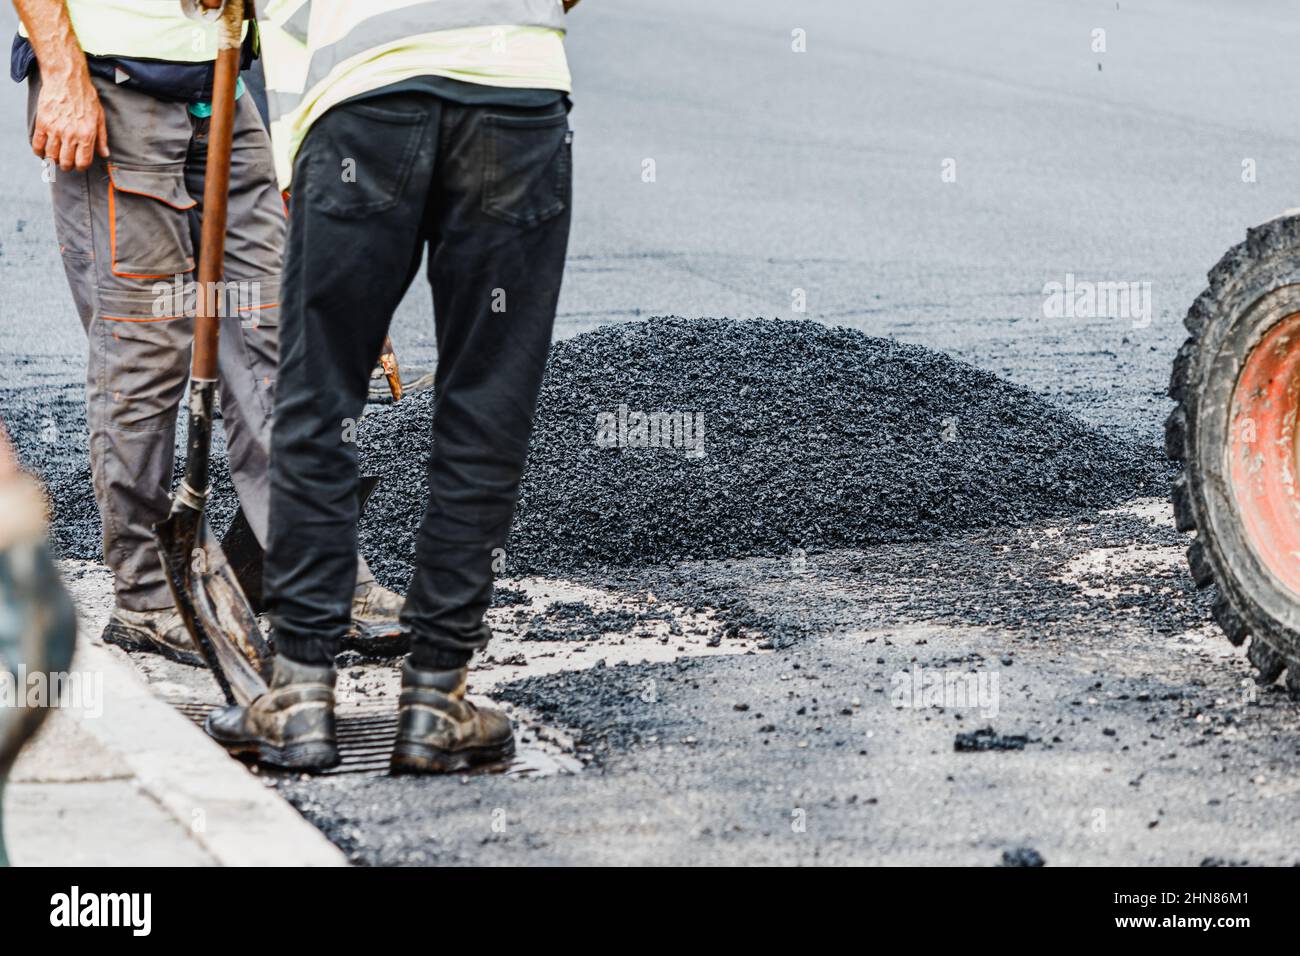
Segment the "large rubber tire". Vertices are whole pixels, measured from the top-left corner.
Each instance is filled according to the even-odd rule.
[[[1197,586],[1217,588],[1213,616],[1233,645],[1249,640],[1248,653],[1261,684],[1273,683],[1285,670],[1288,689],[1300,697],[1300,553],[1288,552],[1300,530],[1300,504],[1295,485],[1295,401],[1300,392],[1300,377],[1290,365],[1300,365],[1300,216],[1287,215],[1249,230],[1245,242],[1229,250],[1208,274],[1209,286],[1193,303],[1184,321],[1190,335],[1176,356],[1169,392],[1177,404],[1166,424],[1166,453],[1183,467],[1172,492],[1177,528],[1197,533],[1187,555]]]

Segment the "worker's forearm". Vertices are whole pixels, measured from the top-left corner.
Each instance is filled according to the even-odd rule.
[[[72,26],[64,0],[13,0],[15,8],[27,31],[41,71],[46,76],[63,76],[68,77],[88,75],[85,58]]]

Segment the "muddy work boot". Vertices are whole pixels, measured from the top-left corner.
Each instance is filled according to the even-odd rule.
[[[510,721],[505,715],[493,709],[479,707],[465,700],[467,668],[437,671],[416,668],[409,659],[404,663],[399,704],[399,725],[391,763],[392,773],[443,773],[461,770],[476,764],[501,762],[513,756],[515,747]]]
[[[145,611],[135,611],[116,606],[101,636],[103,641],[129,651],[156,653],[176,662],[196,667],[206,667],[205,662],[176,609],[171,607]]]
[[[409,649],[409,637],[400,624],[399,618],[405,602],[403,597],[373,581],[357,585],[352,602],[352,627],[342,639],[340,645],[342,649],[356,652],[368,659],[391,659],[407,653]]]
[[[235,756],[254,756],[259,762],[278,767],[302,770],[326,769],[339,763],[334,707],[336,671],[333,666],[300,664],[278,654],[274,659],[270,688],[246,707],[234,705],[212,712],[204,722],[207,733]]]

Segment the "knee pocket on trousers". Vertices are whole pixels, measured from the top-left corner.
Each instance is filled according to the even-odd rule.
[[[107,427],[129,431],[149,431],[174,428],[176,412],[187,380],[193,320],[181,318],[169,321],[131,321],[97,318],[92,327],[91,346],[95,351],[92,361],[98,364],[96,379],[99,384],[98,400],[104,404],[99,413]]]

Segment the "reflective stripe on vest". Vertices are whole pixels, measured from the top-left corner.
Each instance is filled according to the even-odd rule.
[[[186,17],[178,0],[65,0],[75,33],[84,52],[91,55],[156,60],[184,63],[201,63],[215,59],[217,47],[217,24],[199,22]]]
[[[268,15],[289,12],[279,24],[281,30],[306,46],[306,70],[292,83],[293,89],[279,88],[271,114],[278,118],[296,107],[298,100],[292,93],[302,94],[326,78],[337,65],[364,52],[407,38],[438,31],[471,27],[504,25],[542,28],[565,31],[563,0],[314,0],[281,0],[268,5]]]
[[[287,187],[297,149],[313,121],[332,106],[352,96],[414,76],[435,75],[499,86],[569,90],[570,81],[563,50],[564,12],[562,0],[271,0],[259,9],[273,144],[280,184]]]
[[[561,31],[565,29],[563,5],[559,0],[367,0],[363,2],[341,3],[336,0],[308,1],[312,8],[309,37],[310,62],[304,88],[309,89],[324,78],[341,62],[366,51],[404,38],[441,30],[498,25],[541,27]]]

